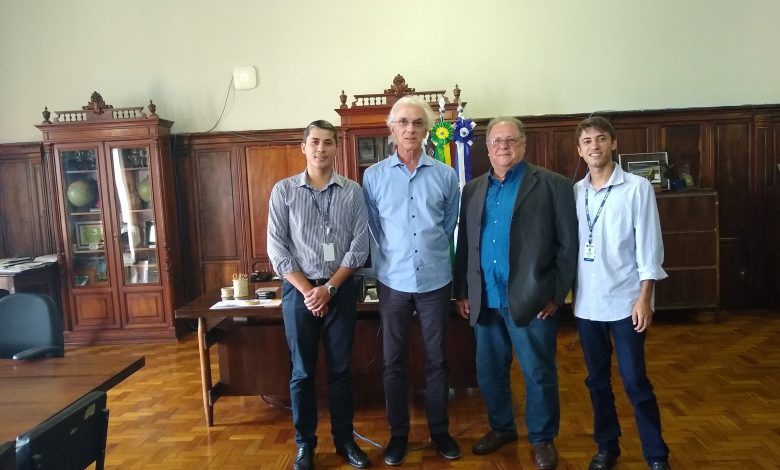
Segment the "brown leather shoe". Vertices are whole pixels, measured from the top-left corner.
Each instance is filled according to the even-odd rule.
[[[533,444],[534,461],[538,468],[542,470],[551,470],[555,468],[558,460],[557,453],[554,443],[552,441],[544,443]]]
[[[512,435],[502,434],[490,429],[479,441],[477,441],[473,447],[473,453],[477,455],[484,455],[492,453],[496,451],[506,444],[517,440],[517,435]]]

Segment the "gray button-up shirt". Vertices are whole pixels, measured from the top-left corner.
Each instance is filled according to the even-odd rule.
[[[299,174],[277,182],[272,189],[269,204],[267,248],[269,258],[276,273],[282,275],[292,272],[301,272],[309,279],[330,278],[339,267],[354,268],[362,267],[368,255],[368,231],[366,206],[360,185],[334,172],[323,190],[316,190],[307,183],[306,171]],[[334,261],[324,261],[324,246],[326,242],[333,244],[335,254]]]

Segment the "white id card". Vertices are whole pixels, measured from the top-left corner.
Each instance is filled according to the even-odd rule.
[[[335,253],[334,244],[331,242],[323,242],[323,249],[324,261],[328,262],[335,261]]]
[[[590,262],[594,261],[595,257],[595,245],[591,243],[586,243],[585,246],[583,259]]]

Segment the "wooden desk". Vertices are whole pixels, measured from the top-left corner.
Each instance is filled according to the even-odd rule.
[[[125,357],[102,357],[68,356],[62,358],[52,358],[23,361],[0,359],[0,417],[0,442],[15,440],[17,436],[30,430],[40,423],[53,416],[91,391],[107,391],[144,366],[145,362],[144,357],[131,358]]]
[[[207,426],[213,426],[213,406],[220,396],[275,396],[289,398],[290,362],[280,307],[268,308],[250,307],[230,309],[209,310],[219,299],[218,292],[204,295],[175,311],[175,318],[197,319],[203,401]],[[353,386],[356,400],[384,400],[381,376],[382,362],[382,342],[377,304],[360,303],[352,355]],[[448,330],[448,355],[451,372],[450,383],[452,388],[476,388],[474,332],[467,322],[453,313]],[[409,366],[409,384],[412,389],[421,390],[425,387],[424,351],[418,322],[413,322],[410,338]],[[318,393],[325,394],[327,389],[327,371],[322,350],[319,355],[316,380]],[[214,384],[212,379],[210,349],[214,344],[218,344],[219,382]]]
[[[60,298],[57,263],[48,263],[45,265],[19,272],[13,273],[4,272],[0,273],[0,289],[8,290],[12,294],[18,292],[31,292],[49,295],[59,306]]]

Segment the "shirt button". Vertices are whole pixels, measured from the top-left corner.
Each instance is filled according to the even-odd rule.
[[[418,250],[415,249],[414,252],[417,253],[418,253]]]
[[[413,215],[412,214],[412,218],[415,218],[417,216]]]
[[[413,236],[416,236],[416,231],[414,234],[413,232]]]
[[[495,265],[497,262],[497,260],[494,259],[493,262]]]
[[[412,196],[409,198],[413,200],[414,198],[414,196]]]

